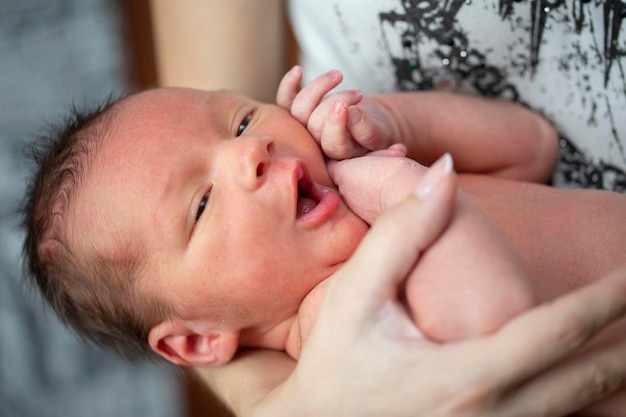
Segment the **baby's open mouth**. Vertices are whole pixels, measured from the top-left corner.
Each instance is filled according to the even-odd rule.
[[[296,220],[299,226],[309,229],[315,228],[321,225],[330,219],[337,208],[340,201],[338,194],[330,188],[314,183],[307,168],[304,163],[300,163],[295,173],[297,178],[296,203]]]
[[[317,192],[315,192],[313,185],[306,167],[302,166],[298,174],[299,178],[297,183],[298,189],[298,195],[296,211],[296,218],[299,218],[313,210],[320,201],[320,197]]]

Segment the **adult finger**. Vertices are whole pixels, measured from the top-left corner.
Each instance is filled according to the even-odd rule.
[[[500,374],[499,382],[503,385],[515,385],[545,370],[577,350],[608,324],[626,314],[626,270],[620,270],[593,284],[564,296],[550,303],[545,304],[519,316],[502,328],[494,337],[495,343],[491,343],[492,360],[486,372],[492,375]]]
[[[351,258],[334,277],[330,285],[343,286],[351,288],[354,300],[377,303],[383,299],[388,299],[390,294],[396,294],[398,286],[405,278],[421,252],[428,248],[444,229],[451,217],[456,189],[456,176],[452,168],[452,160],[448,158],[444,163],[438,165],[437,169],[431,169],[418,183],[416,193],[406,199],[398,205],[388,210],[376,221]],[[358,307],[368,311],[378,305]]]
[[[542,374],[511,392],[510,396],[501,403],[501,410],[518,410],[511,415],[554,416],[568,415],[589,406],[615,392],[626,387],[626,341],[605,347],[601,350],[590,351],[583,355],[577,355]],[[612,407],[623,411],[623,404],[618,405],[606,403],[599,406],[594,406],[594,410],[588,415],[610,415],[595,409],[599,407],[607,408]]]

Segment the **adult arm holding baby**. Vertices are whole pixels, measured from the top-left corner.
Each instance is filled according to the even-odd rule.
[[[228,404],[243,415],[261,415],[268,410],[268,415],[288,410],[290,405],[297,406],[299,415],[306,415],[308,404],[313,407],[312,415],[331,414],[337,410],[337,415],[361,414],[370,410],[373,415],[419,415],[417,410],[422,410],[429,415],[516,415],[518,411],[525,415],[563,415],[592,402],[619,387],[621,367],[599,365],[619,360],[623,346],[615,345],[601,353],[597,352],[575,362],[564,362],[554,369],[552,365],[567,355],[589,337],[589,332],[609,310],[591,312],[600,306],[602,297],[615,290],[620,274],[615,274],[594,287],[583,290],[549,306],[542,306],[522,315],[491,336],[476,341],[439,345],[427,343],[425,351],[418,349],[404,337],[388,339],[389,328],[379,323],[377,328],[385,337],[368,327],[350,328],[350,335],[346,335],[339,311],[354,316],[362,313],[371,320],[385,318],[385,324],[393,323],[393,328],[408,330],[406,312],[395,297],[398,292],[398,280],[390,287],[377,287],[377,297],[388,297],[403,317],[380,315],[381,305],[369,305],[363,311],[353,296],[347,304],[345,298],[326,295],[337,304],[325,314],[323,304],[314,330],[293,373],[294,363],[278,352],[245,352],[244,356],[220,369],[199,370]],[[359,274],[352,275],[354,280],[369,277],[375,280],[370,261],[373,257],[391,268],[395,253],[399,252],[411,233],[407,229],[397,230],[394,239],[367,244],[368,255],[356,256],[347,264],[362,263],[347,271],[355,272],[360,266]],[[513,368],[502,365],[491,368],[491,355],[505,355],[513,348],[522,356],[510,360],[518,366]],[[390,375],[394,381],[408,381],[422,389],[424,396],[416,397],[415,391],[396,391],[398,383],[394,383],[394,393],[389,393]],[[436,384],[432,385],[433,377],[442,374],[448,382],[459,378],[458,391],[451,392]],[[472,360],[471,364],[450,361],[444,358],[448,349]],[[576,304],[597,296],[597,305],[584,313]],[[432,372],[428,372],[423,363],[414,368],[410,365],[418,357],[432,359]],[[610,379],[612,383],[595,385],[592,373]],[[372,363],[371,357],[398,358],[397,362]],[[522,339],[509,328],[532,332]],[[372,241],[376,233],[393,233],[380,227],[370,233]],[[607,298],[607,306],[613,302],[622,303],[621,296]],[[328,362],[335,352],[345,363]],[[320,374],[320,363],[328,363],[328,373]],[[329,337],[325,331],[334,327],[339,334]],[[343,374],[351,383],[334,383]],[[359,404],[345,402],[345,398],[358,398]],[[348,170],[356,160],[340,164]],[[614,288],[603,295],[598,288]],[[350,346],[342,346],[341,340],[351,340]],[[354,356],[354,348],[367,354]],[[355,375],[371,375],[371,378],[354,378]],[[327,292],[332,294],[336,287],[333,283]],[[589,396],[578,395],[582,387]],[[540,394],[541,401],[528,400]],[[342,173],[334,168],[336,180]],[[394,401],[387,401],[389,394],[395,395]],[[486,363],[478,366],[482,354]],[[564,316],[571,317],[567,322],[560,322]],[[491,345],[497,350],[483,349]],[[327,344],[329,339],[339,343]],[[425,217],[422,226],[429,224]],[[345,268],[336,273],[340,277]],[[382,344],[389,344],[378,351]],[[387,378],[378,379],[383,373]]]
[[[532,415],[555,416],[564,415],[616,389],[623,379],[623,359],[626,350],[622,345],[578,360],[560,362],[572,351],[580,348],[592,333],[623,309],[623,278],[613,276],[553,304],[536,308],[520,316],[495,335],[480,342],[455,343],[441,346],[425,344],[418,348],[403,338],[391,338],[378,320],[381,303],[367,304],[367,298],[345,300],[345,291],[354,289],[354,280],[373,284],[394,274],[400,275],[394,253],[408,243],[408,227],[404,222],[400,228],[374,228],[369,235],[369,242],[336,276],[320,312],[315,329],[294,372],[295,363],[281,352],[251,351],[223,367],[201,371],[239,415],[369,415],[435,415],[495,416]],[[234,68],[254,70],[244,80],[255,80],[257,85],[268,86],[267,77],[254,78],[261,73],[259,67],[275,60],[265,58],[250,60],[254,65],[208,65],[212,69],[226,68],[230,76]],[[246,27],[259,28],[258,14],[253,14],[252,25],[228,25],[244,38],[244,44],[250,39],[264,40],[275,39],[268,36],[245,38]],[[450,366],[453,353],[471,358],[462,368]],[[471,157],[482,157],[493,151],[483,144],[477,152],[465,154]],[[369,287],[371,297],[390,297],[379,287]],[[456,113],[444,105],[441,113],[453,121]],[[410,381],[415,388],[400,391],[398,381]],[[454,153],[458,170],[466,169],[461,156]],[[381,275],[371,268],[373,258],[384,269]],[[394,315],[388,321],[404,323],[407,318]],[[257,51],[278,51],[276,41],[271,48],[256,48]],[[263,26],[281,27],[262,17]],[[272,6],[263,5],[264,10],[269,11],[282,2],[271,2]],[[192,57],[209,49],[192,48]],[[248,50],[239,48],[245,58],[255,56]],[[447,375],[446,385],[432,376]],[[385,281],[382,286],[394,292],[391,281]],[[179,50],[189,42],[173,42]],[[214,62],[226,62],[212,54],[208,54]],[[358,327],[345,323],[350,320],[364,324]],[[383,143],[373,149],[384,149],[391,143]],[[423,162],[430,164],[443,152]],[[164,14],[169,22],[175,20],[171,14]],[[220,10],[233,10],[229,7],[220,4]],[[327,153],[332,154],[332,149],[324,144]],[[241,2],[232,2],[236,11]],[[207,76],[205,72],[200,75],[203,83]],[[446,128],[446,123],[439,123],[438,128]],[[174,59],[171,63],[190,61]],[[213,27],[202,21],[202,27]],[[367,120],[359,126],[367,128]],[[423,225],[415,224],[418,232]],[[387,235],[388,240],[376,240]]]
[[[397,296],[398,289],[419,255],[447,224],[455,194],[455,175],[452,171],[441,170],[420,186],[419,197],[412,195],[399,206],[383,214],[352,258],[335,275],[328,288],[315,325],[297,364],[281,353],[268,351],[247,351],[234,361],[221,367],[197,370],[239,416],[283,415],[446,416],[515,416],[522,415],[563,416],[619,388],[626,373],[623,359],[626,349],[623,343],[574,361],[566,360],[604,326],[626,312],[626,273],[614,274],[589,287],[520,315],[490,336],[440,345],[423,338],[414,326]]]
[[[497,224],[512,241],[524,265],[532,274],[525,279],[531,279],[538,289],[536,293],[541,301],[548,301],[626,266],[626,262],[621,250],[626,243],[625,239],[611,231],[617,227],[611,219],[618,221],[626,208],[623,198],[618,194],[601,191],[580,191],[556,189],[538,184],[516,182],[494,176],[475,175],[470,172],[462,177],[462,186],[485,209],[494,216]],[[487,279],[479,273],[471,274],[481,262],[446,276],[445,259],[441,259],[430,272],[436,279],[425,277],[423,288],[417,293],[426,294],[416,308],[429,314],[413,314],[418,325],[431,338],[446,341],[454,340],[449,333],[428,333],[433,326],[420,322],[419,317],[436,317],[434,327],[440,326],[448,320],[457,320],[462,338],[482,333],[469,330],[470,317],[478,309],[479,329],[488,330],[486,318],[493,318],[493,328],[497,328],[507,321],[506,305],[523,307],[524,302],[516,304],[514,300],[531,300],[530,291],[518,285],[524,282],[524,274],[517,268],[517,281],[509,279],[516,276],[514,268],[507,276],[505,270],[497,270],[498,259],[511,267],[516,260],[501,252],[492,257],[492,270],[486,272]],[[350,207],[371,223],[386,206],[407,194],[416,177],[422,175],[419,165],[405,159],[388,157],[402,155],[396,144],[391,146],[397,150],[378,151],[364,158],[355,158],[329,163],[330,171],[344,198]],[[457,256],[450,256],[448,261],[454,265],[462,264],[463,255],[470,254],[470,258],[480,260],[480,251],[472,253],[473,248],[481,241],[475,239],[494,225],[487,222],[470,233],[475,242],[470,239]],[[619,415],[624,408],[623,401],[616,397],[610,401],[599,404],[590,411],[599,415]],[[621,342],[624,324],[620,323],[597,338],[593,345],[604,345]],[[348,120],[333,120],[332,109],[327,119],[336,131],[334,137],[352,139]],[[606,220],[592,226],[581,222],[588,212],[601,208],[608,214]],[[531,117],[523,123],[545,133],[545,120],[531,113],[526,114]],[[507,136],[507,130],[497,131],[497,122],[482,127],[486,135],[495,132],[495,136]],[[551,138],[550,134],[540,136],[541,141],[535,145],[521,134],[518,140],[538,149],[547,149],[540,143]],[[588,253],[590,262],[572,262],[572,254]],[[523,118],[526,109],[513,108],[510,116]],[[411,295],[411,286],[419,280],[407,280],[407,293]],[[420,262],[423,269],[428,261],[428,251]],[[385,129],[380,123],[373,131],[378,134]],[[462,109],[459,122],[463,123],[462,117],[469,114]],[[438,312],[428,306],[445,306]],[[454,300],[442,304],[442,296]],[[454,218],[447,233],[453,233]],[[568,207],[568,214],[564,217],[562,207]],[[454,254],[452,245],[449,250],[440,253]],[[450,310],[464,313],[451,316]],[[480,223],[464,221],[465,226]],[[444,237],[433,246],[442,244]],[[464,289],[478,289],[468,293]],[[468,198],[460,192],[459,198]],[[437,120],[436,113],[430,117]],[[446,296],[450,293],[461,296]],[[580,239],[581,234],[589,238]],[[333,137],[325,136],[331,142]]]

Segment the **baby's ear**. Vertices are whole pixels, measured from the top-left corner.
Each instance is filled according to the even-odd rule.
[[[238,347],[239,335],[239,330],[219,330],[209,329],[196,325],[192,322],[187,322],[177,319],[160,322],[150,330],[148,341],[152,349],[158,354],[175,364],[189,366],[217,366],[228,362],[234,355]]]

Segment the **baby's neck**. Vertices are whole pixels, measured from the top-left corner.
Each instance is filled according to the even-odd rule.
[[[303,344],[310,332],[314,323],[326,286],[327,280],[324,280],[308,293],[302,302],[297,313],[276,325],[262,329],[247,329],[241,331],[239,343],[239,347],[244,348],[249,347],[282,350],[286,351],[293,359],[298,359]]]
[[[280,350],[284,350],[290,333],[297,319],[297,314],[294,315],[275,325],[268,326],[261,328],[252,328],[241,330],[239,340],[239,348],[259,348]]]

